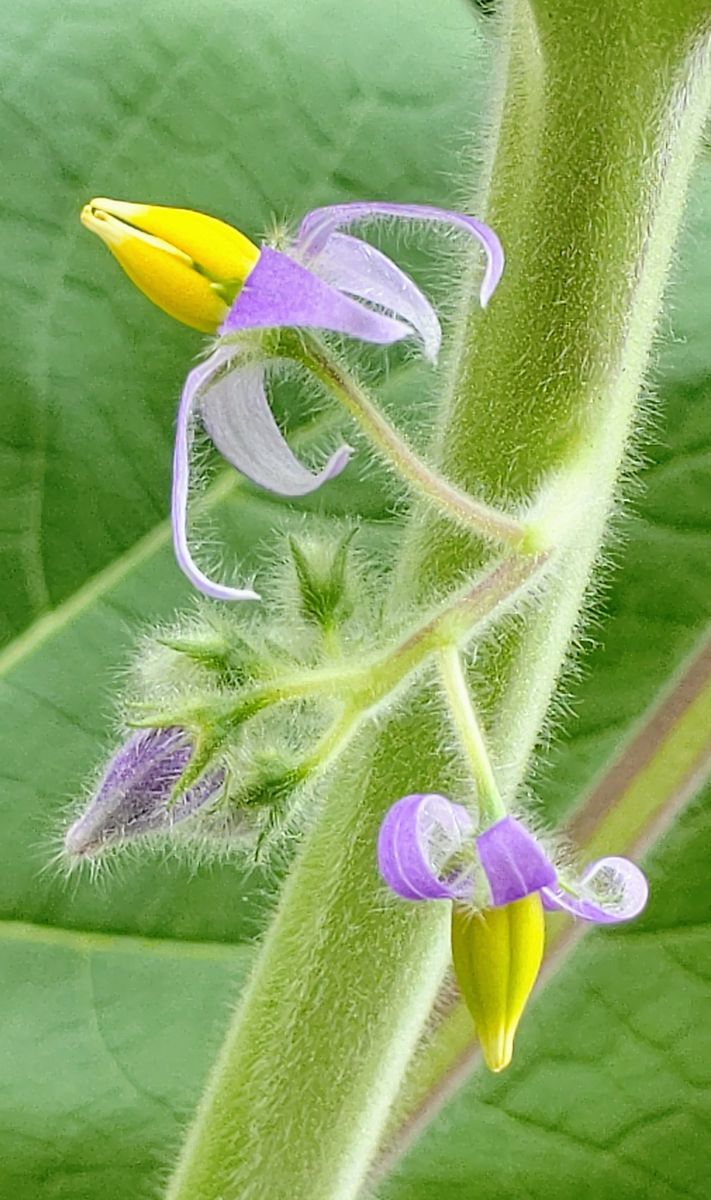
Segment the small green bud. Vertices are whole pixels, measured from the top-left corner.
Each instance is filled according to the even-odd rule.
[[[293,789],[305,778],[298,762],[289,759],[277,752],[270,754],[266,752],[255,758],[250,778],[240,789],[239,798],[240,804],[256,808],[272,808],[282,811]]]
[[[357,530],[353,529],[336,545],[311,542],[306,547],[293,537],[288,539],[295,570],[302,613],[307,620],[317,625],[325,632],[329,631],[352,615],[354,603],[349,590],[349,548]]]
[[[156,638],[158,644],[186,658],[217,677],[220,683],[231,685],[240,685],[259,675],[263,666],[253,648],[245,641],[234,636],[230,641],[217,634],[210,636],[203,636],[198,632],[163,636]]]
[[[216,635],[212,638],[187,635],[162,636],[155,638],[158,644],[187,657],[207,669],[223,671],[227,668],[230,647],[226,640]]]

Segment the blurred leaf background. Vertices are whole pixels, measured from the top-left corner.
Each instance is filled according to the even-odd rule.
[[[5,319],[0,330],[3,400],[0,410],[0,685],[3,704],[0,809],[4,867],[0,875],[0,1196],[21,1200],[134,1200],[155,1195],[197,1096],[271,901],[273,882],[256,872],[142,859],[91,885],[46,870],[66,809],[111,743],[115,691],[138,627],[168,617],[190,598],[170,553],[166,523],[173,418],[180,383],[201,341],[144,302],[78,221],[80,206],[94,194],[189,206],[229,219],[253,236],[318,204],[369,197],[442,203],[462,201],[476,172],[491,55],[491,25],[462,0],[308,0],[125,1],[31,0],[0,15],[0,114],[4,167],[0,204]],[[702,794],[650,854],[654,898],[643,921],[630,930],[591,933],[543,993],[521,1032],[518,1061],[502,1080],[475,1073],[382,1188],[394,1200],[506,1198],[706,1197],[711,1097],[709,889],[711,818]],[[603,767],[711,622],[711,254],[711,167],[700,161],[650,384],[657,397],[642,479],[623,512],[583,662],[539,785],[551,816],[563,816]],[[236,487],[221,508],[238,556],[257,562],[273,529],[299,518],[299,511]],[[316,521],[354,507],[377,532],[388,518],[388,497],[356,469],[315,505]],[[393,396],[407,406],[414,389],[394,385]]]

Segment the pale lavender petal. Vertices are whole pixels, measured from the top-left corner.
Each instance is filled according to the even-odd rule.
[[[433,307],[410,277],[389,258],[367,242],[335,232],[329,238],[321,252],[309,260],[309,267],[335,287],[391,311],[395,316],[408,322],[421,338],[426,356],[434,362],[437,358],[441,342],[441,327]]]
[[[251,589],[237,589],[213,581],[198,567],[193,558],[188,541],[188,517],[190,454],[193,433],[194,411],[199,393],[209,380],[228,360],[233,351],[220,347],[212,356],[189,373],[185,382],[178,411],[174,451],[171,514],[173,538],[176,559],[182,571],[197,589],[213,599],[230,601],[259,599],[259,595]]]
[[[381,825],[378,841],[377,856],[380,873],[389,887],[401,897],[410,900],[449,899],[465,899],[472,894],[472,879],[464,873],[452,873],[447,866],[453,856],[460,850],[467,835],[472,831],[473,823],[465,808],[437,794],[412,794],[398,801],[389,809]]]
[[[246,363],[226,372],[202,389],[200,404],[202,418],[208,433],[219,451],[230,464],[254,483],[280,496],[293,497],[309,494],[340,473],[347,464],[351,451],[345,444],[335,451],[321,471],[312,474],[292,453],[272,414],[265,392],[265,367],[263,363]]]
[[[501,906],[517,900],[544,887],[552,887],[558,881],[555,868],[536,840],[521,823],[511,817],[505,817],[486,830],[476,840],[478,855],[490,886],[493,907]]]
[[[544,906],[548,909],[560,909],[585,920],[603,924],[612,924],[633,919],[643,910],[647,902],[649,889],[645,875],[634,863],[623,857],[611,856],[596,861],[589,865],[578,884],[580,895],[574,896],[559,887],[553,888],[545,887],[541,893]]]
[[[402,322],[373,311],[342,294],[305,267],[278,251],[266,246],[261,249],[259,259],[238,295],[220,329],[223,334],[240,330],[275,327],[310,327],[340,332],[372,343],[389,344],[411,335],[411,328]]]
[[[483,247],[487,257],[487,265],[480,291],[480,299],[482,307],[486,306],[497,286],[504,268],[504,252],[498,237],[487,225],[465,214],[424,205],[404,205],[375,202],[357,202],[315,209],[308,213],[301,222],[297,237],[297,245],[303,254],[313,256],[320,254],[333,234],[338,230],[357,222],[381,216],[444,224],[458,228],[475,238]]]
[[[173,800],[172,791],[194,753],[191,736],[181,727],[137,731],[118,750],[108,765],[94,796],[85,811],[66,833],[65,850],[73,858],[89,858],[109,847],[126,843],[156,832],[167,832],[218,796],[224,784],[225,774],[222,768],[212,772],[187,791]]]

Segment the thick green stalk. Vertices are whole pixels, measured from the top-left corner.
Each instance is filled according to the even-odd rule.
[[[401,906],[381,895],[375,874],[374,851],[380,817],[346,767],[339,775],[328,810],[316,824],[298,866],[285,886],[276,921],[214,1071],[168,1196],[173,1200],[297,1200],[329,1200],[355,1194],[386,1120],[393,1097],[421,1031],[422,1016],[434,1002],[448,958],[448,912],[438,906]],[[391,770],[366,734],[360,753],[377,756],[372,768],[382,787]]]
[[[488,687],[477,703],[488,711],[501,787],[509,795],[520,781],[538,737],[575,628],[614,499],[616,483],[635,416],[696,147],[709,100],[708,35],[710,0],[640,0],[621,6],[609,0],[592,5],[582,0],[520,0],[508,8],[507,86],[502,96],[498,146],[488,184],[487,214],[509,253],[503,281],[486,314],[471,311],[451,378],[449,417],[440,441],[442,461],[458,483],[498,505],[532,496],[545,480],[547,540],[564,546],[556,573],[549,574],[542,602],[508,638],[476,664]],[[401,565],[399,594],[410,591],[415,578],[426,589],[445,585],[482,559],[482,548],[439,519],[422,520]]]
[[[489,216],[508,248],[508,273],[488,311],[461,330],[446,429],[442,432],[443,463],[459,485],[478,490],[492,503],[528,497],[547,473],[564,476],[553,510],[566,547],[537,600],[489,661],[488,729],[493,732],[494,763],[506,763],[509,792],[524,770],[563,661],[603,530],[643,375],[708,91],[701,51],[708,0],[539,0],[514,0],[506,39],[508,72],[489,184]],[[415,1043],[427,1019],[448,955],[448,905],[405,905],[389,899],[379,885],[373,863],[378,825],[386,805],[409,790],[444,787],[443,722],[434,675],[380,727],[360,736],[344,760],[294,866],[247,994],[239,1008],[208,1086],[168,1195],[176,1200],[353,1200],[361,1187]],[[397,588],[440,593],[481,561],[481,551],[464,532],[419,513]]]

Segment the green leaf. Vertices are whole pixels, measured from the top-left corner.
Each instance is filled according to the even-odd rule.
[[[55,1200],[74,1200],[78,1197],[148,1195],[159,1182],[185,1118],[194,1103],[196,1082],[204,1076],[220,1041],[226,1007],[243,978],[251,956],[248,949],[204,942],[150,940],[45,929],[19,923],[5,923],[0,931],[0,955],[4,984],[0,1001],[3,1032],[2,1067],[5,1082],[0,1149],[3,1195],[51,1196]]]

